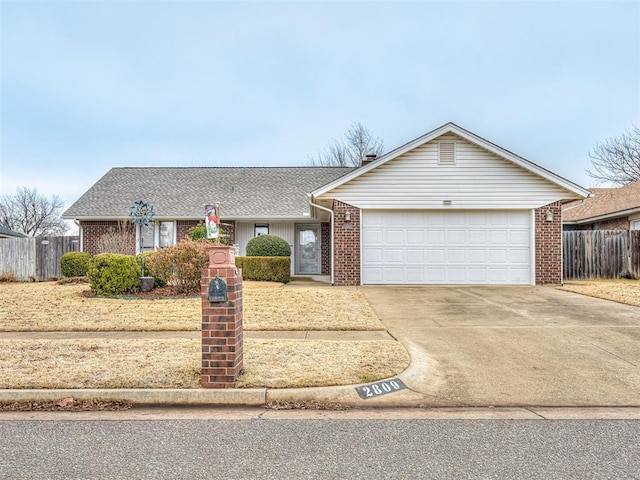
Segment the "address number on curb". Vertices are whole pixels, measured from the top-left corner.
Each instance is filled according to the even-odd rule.
[[[408,388],[400,379],[395,378],[390,380],[385,381],[363,386],[355,387],[358,394],[363,400],[365,400],[397,391]]]

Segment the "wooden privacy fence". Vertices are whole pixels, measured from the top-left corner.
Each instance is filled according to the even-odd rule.
[[[53,278],[61,277],[60,259],[65,253],[79,250],[78,236],[52,236],[50,237],[24,238],[8,238],[0,239],[0,275],[12,274],[17,281],[43,281]]]
[[[640,278],[640,231],[594,230],[596,231],[571,231],[563,232],[563,271],[565,280],[580,279],[605,278],[618,278],[625,275],[635,278]]]

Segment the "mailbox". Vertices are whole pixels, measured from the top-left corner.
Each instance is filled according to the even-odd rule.
[[[208,301],[213,303],[218,302],[223,302],[227,301],[227,286],[224,280],[217,276],[210,281],[208,293]]]

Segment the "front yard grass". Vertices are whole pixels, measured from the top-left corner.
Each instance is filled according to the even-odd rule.
[[[145,339],[143,333],[140,339],[87,338],[81,339],[25,340],[3,339],[0,333],[0,389],[123,388],[200,388],[200,341],[196,339]],[[45,283],[0,283],[0,332],[20,331],[196,331],[200,329],[200,298],[144,299],[90,298],[81,295],[89,285]],[[404,346],[394,341],[333,341],[244,339],[244,370],[237,383],[237,387],[289,388],[353,384],[374,381],[398,374],[408,366],[409,358]],[[286,288],[279,284],[244,283],[244,325],[246,330],[385,330],[383,326],[360,292],[353,289],[325,288]]]
[[[44,341],[0,340],[0,389],[151,388],[200,388],[200,341],[187,339],[150,340],[83,339],[79,340],[50,340]],[[321,341],[244,339],[244,371],[237,383],[238,387],[292,388],[314,386],[343,385],[373,381],[395,375],[408,367],[409,360],[406,350],[399,343],[392,341]]]
[[[565,282],[564,286],[558,288],[559,289],[598,298],[615,301],[616,302],[636,306],[640,306],[640,280],[622,279],[597,279],[595,280],[583,280],[579,281],[573,280]]]
[[[81,294],[89,288],[87,284],[71,284],[59,285],[54,282],[37,283],[0,283],[0,331],[198,331],[201,327],[201,311],[200,298],[145,299],[87,298]],[[267,284],[263,282],[245,282],[243,292],[244,330],[385,330],[360,291],[335,288],[286,288],[279,284]]]

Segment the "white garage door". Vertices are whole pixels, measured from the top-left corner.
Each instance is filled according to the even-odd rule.
[[[531,230],[532,216],[530,211],[400,211],[364,210],[363,215],[362,244],[363,284],[531,284]]]

